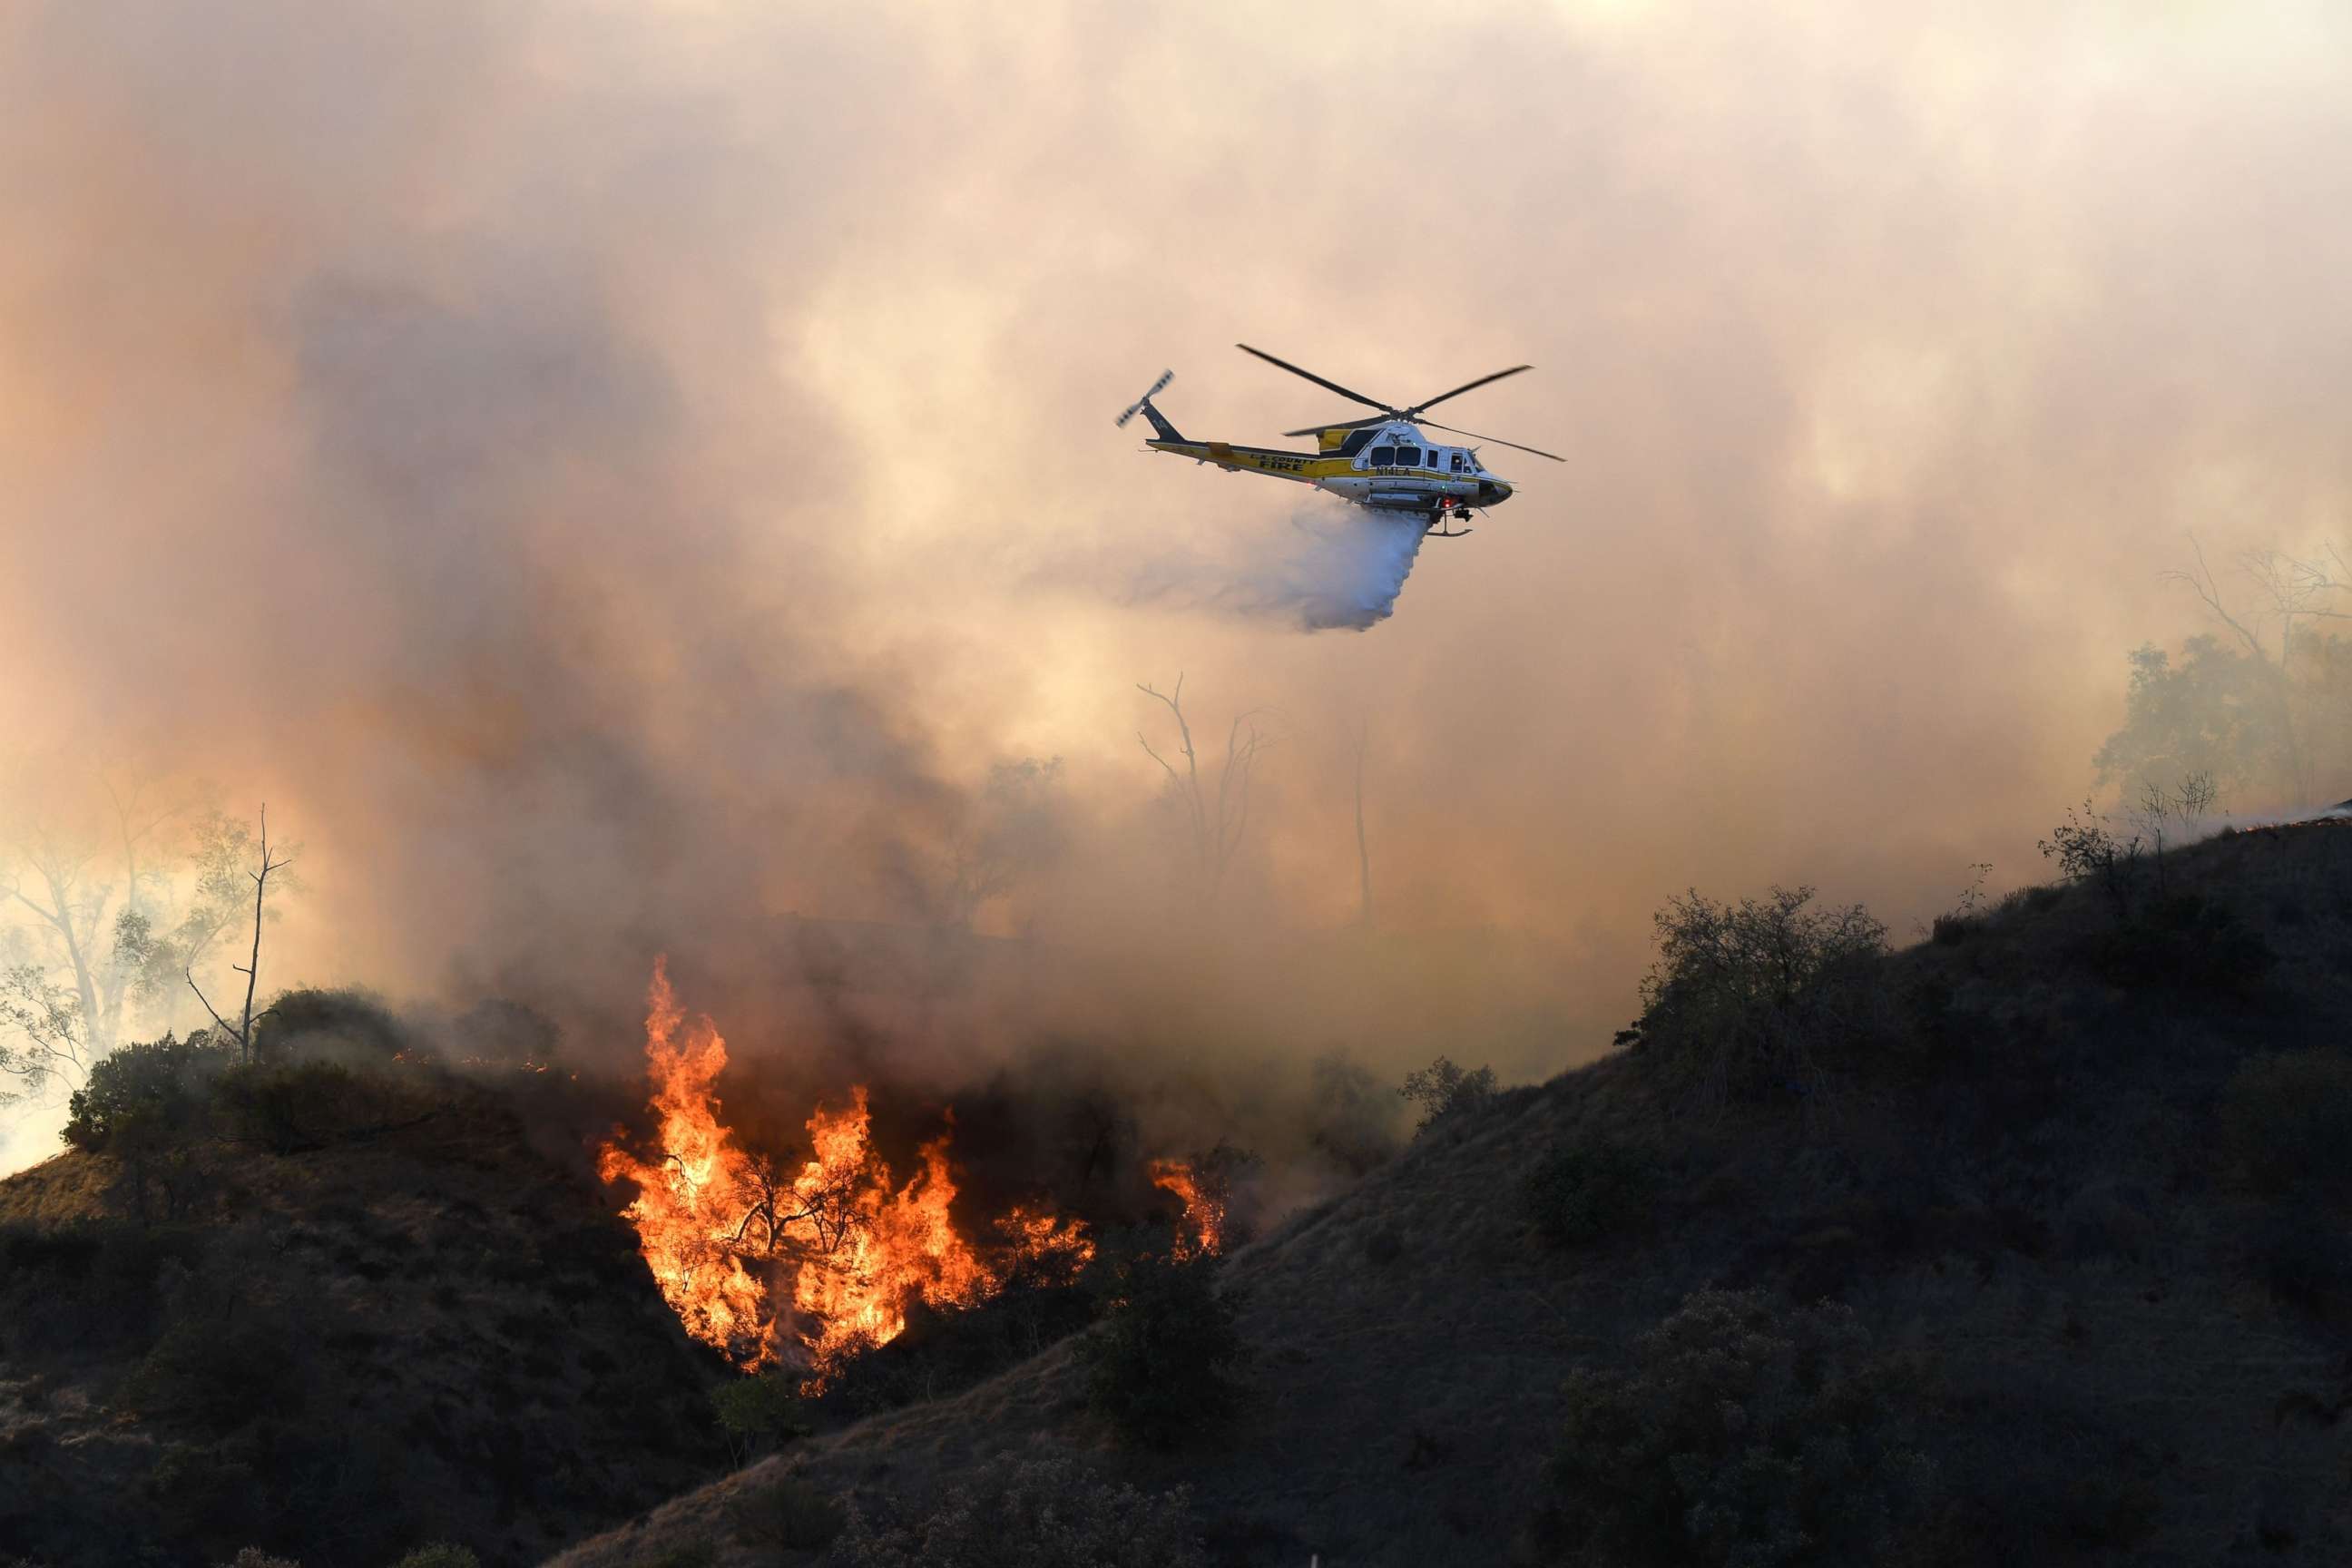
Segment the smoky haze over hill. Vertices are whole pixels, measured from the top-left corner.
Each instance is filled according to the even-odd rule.
[[[1958,25],[1905,5],[1843,18],[1784,7],[1496,6],[1448,21],[1357,5],[1263,12],[980,16],[893,5],[823,19],[756,5],[251,5],[229,16],[153,3],[19,5],[0,26],[0,563],[1,734],[47,780],[100,758],[214,779],[231,805],[266,798],[307,849],[269,973],[458,997],[502,990],[625,1018],[666,948],[739,1039],[789,1024],[773,916],[952,921],[1034,935],[1058,957],[1024,985],[928,1017],[935,1041],[1081,1030],[1426,1060],[1465,991],[1506,1034],[1496,1065],[1529,1074],[1598,1046],[1645,956],[1649,910],[1673,889],[1807,879],[1894,907],[1989,858],[2004,885],[2038,871],[2031,842],[2120,720],[2128,647],[2200,628],[2195,602],[2158,580],[2194,527],[2215,552],[2343,532],[2351,468],[2339,413],[2352,363],[2352,22],[2322,5],[2102,16],[2005,5]],[[1340,410],[1231,350],[1240,338],[1398,400],[1526,359],[1539,370],[1463,400],[1465,424],[1570,454],[1564,468],[1488,449],[1520,492],[1466,543],[1424,551],[1394,616],[1360,636],[1222,613],[1234,595],[1141,593],[1173,560],[1278,569],[1297,492],[1143,457],[1108,421],[1165,364],[1183,429],[1253,441]],[[1168,716],[1133,686],[1181,672],[1208,765],[1237,712],[1266,710],[1250,822],[1204,935],[1168,936],[1184,879],[1139,727],[1166,752]],[[1388,931],[1504,932],[1492,986],[1436,963],[1396,980],[1421,1005],[1369,1010],[1348,980],[1298,981],[1257,933],[1339,927],[1356,917],[1358,736],[1378,921]],[[1366,89],[1427,48],[1464,79],[1443,95]]]

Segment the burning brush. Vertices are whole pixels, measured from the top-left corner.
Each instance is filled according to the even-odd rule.
[[[985,1258],[956,1229],[950,1211],[957,1192],[949,1160],[953,1123],[919,1151],[919,1167],[901,1187],[873,1146],[867,1089],[854,1087],[849,1105],[835,1110],[819,1104],[807,1120],[811,1155],[794,1170],[740,1148],[720,1119],[713,1085],[727,1061],[726,1045],[708,1018],[687,1019],[658,961],[651,983],[646,1048],[658,1154],[642,1160],[615,1139],[603,1146],[598,1168],[605,1180],[635,1183],[639,1194],[623,1212],[637,1231],[642,1255],[688,1331],[748,1369],[781,1363],[807,1367],[810,1391],[819,1391],[844,1360],[897,1338],[917,1300],[934,1309],[969,1308],[998,1293],[1017,1268],[1072,1279],[1095,1251],[1081,1220],[1016,1207],[997,1220]]]

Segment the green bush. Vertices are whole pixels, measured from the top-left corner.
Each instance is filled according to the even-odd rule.
[[[714,1390],[711,1396],[713,1410],[735,1463],[740,1465],[759,1451],[783,1445],[812,1431],[795,1382],[776,1368],[757,1374],[735,1378]]]
[[[236,1555],[220,1568],[301,1568],[300,1564],[293,1560],[272,1555],[257,1547],[248,1546],[239,1551]]]
[[[1649,1218],[1657,1185],[1655,1167],[1646,1152],[1627,1144],[1604,1142],[1555,1146],[1528,1175],[1523,1190],[1526,1206],[1539,1233],[1557,1246],[1572,1247],[1589,1244],[1609,1236],[1643,1227]]]
[[[419,1548],[400,1558],[392,1568],[479,1568],[478,1559],[471,1550],[462,1545],[442,1542]]]
[[[1631,1366],[1579,1371],[1564,1389],[1567,1414],[1548,1475],[1551,1495],[1532,1532],[1547,1561],[1639,1565],[1738,1564],[1741,1568],[1882,1562],[1923,1518],[1934,1468],[1914,1442],[1911,1417],[1916,1396],[1901,1369],[1876,1355],[1850,1310],[1831,1303],[1789,1311],[1760,1294],[1705,1290],[1633,1344]]]
[[[922,1518],[883,1529],[854,1511],[839,1553],[854,1568],[1205,1568],[1206,1559],[1192,1524],[1185,1489],[1152,1495],[1098,1478],[1065,1458],[999,1463],[954,1489]]]
[[[151,1144],[189,1132],[201,1124],[206,1111],[211,1085],[235,1060],[235,1048],[199,1037],[184,1042],[168,1036],[154,1043],[128,1045],[94,1064],[85,1087],[71,1093],[63,1139],[77,1150],[102,1151],[117,1141]]]
[[[1078,1347],[1088,1373],[1089,1401],[1127,1439],[1154,1447],[1171,1447],[1229,1415],[1239,1405],[1240,1388],[1234,1374],[1247,1359],[1233,1304],[1215,1289],[1214,1258],[1197,1256],[1180,1260],[1163,1254],[1139,1254],[1111,1261],[1098,1277],[1106,1305],[1102,1321]]]
[[[2277,1194],[2305,1183],[2341,1185],[2352,1177],[2352,1058],[2334,1051],[2315,1050],[2256,1057],[2239,1068],[2224,1089],[2221,1114],[2223,1153],[2258,1190]]]
[[[280,1065],[328,1057],[361,1059],[388,1059],[406,1049],[409,1037],[379,996],[357,988],[303,988],[282,993],[254,1022],[251,1061],[261,1065]]]
[[[1629,1042],[1669,1076],[1717,1100],[1759,1099],[1783,1092],[1810,1096],[1822,1077],[1889,1032],[1892,1006],[1878,961],[1885,954],[1885,928],[1860,906],[1812,909],[1813,889],[1774,888],[1767,900],[1717,904],[1693,890],[1664,905],[1654,917],[1660,955],[1643,983],[1643,1013]]]
[[[1418,1106],[1422,1113],[1415,1129],[1416,1135],[1426,1131],[1445,1119],[1478,1110],[1491,1101],[1496,1090],[1496,1078],[1489,1066],[1472,1070],[1465,1069],[1442,1055],[1427,1068],[1408,1074],[1399,1096]]]

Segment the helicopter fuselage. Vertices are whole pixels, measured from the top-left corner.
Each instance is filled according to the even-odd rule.
[[[1147,440],[1147,447],[1237,472],[1255,473],[1307,484],[1346,500],[1372,509],[1429,514],[1492,507],[1510,498],[1512,486],[1482,467],[1472,448],[1431,444],[1417,427],[1402,422],[1350,432],[1331,451],[1306,452],[1253,447],[1218,441],[1157,438]]]

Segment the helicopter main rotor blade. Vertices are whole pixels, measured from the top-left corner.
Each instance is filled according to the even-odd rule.
[[[1565,463],[1568,459],[1549,452],[1496,437],[1445,426],[1433,421],[1418,421],[1432,427],[1470,437],[1483,442],[1490,442],[1557,461]]]
[[[1406,416],[1410,417],[1427,408],[1466,392],[1488,384],[1533,368],[1529,365],[1523,364],[1484,376],[1414,405],[1405,411]]]
[[[1236,343],[1237,347],[1265,361],[1337,394],[1390,415],[1396,411],[1391,406],[1245,344]]]
[[[1385,413],[1370,417],[1342,422],[1337,421],[1284,433],[1286,437],[1301,437],[1318,434],[1325,430],[1340,429],[1351,430],[1384,423],[1392,416]]]

